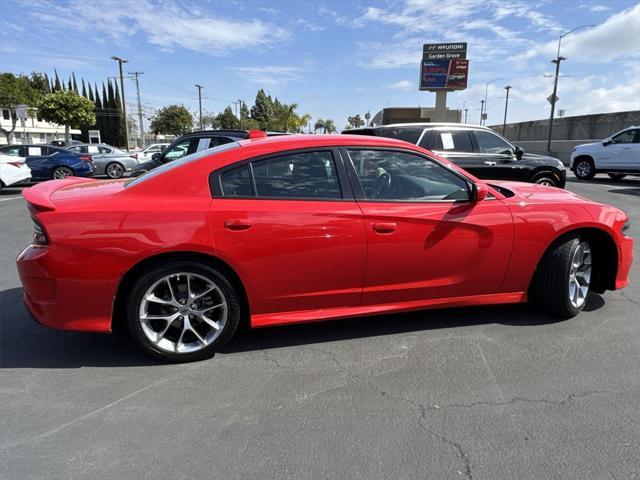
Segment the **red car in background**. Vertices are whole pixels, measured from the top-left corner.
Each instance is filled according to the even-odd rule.
[[[553,314],[569,317],[581,312],[590,289],[599,292],[626,287],[632,259],[632,239],[624,235],[627,217],[622,211],[552,187],[524,183],[480,181],[454,165],[417,146],[387,138],[341,135],[261,138],[234,142],[176,160],[133,180],[102,181],[74,178],[47,182],[23,191],[34,222],[33,242],[17,258],[26,306],[38,322],[59,329],[104,332],[123,326],[147,353],[172,361],[188,361],[209,357],[232,337],[241,321],[256,327],[440,307],[531,302]]]

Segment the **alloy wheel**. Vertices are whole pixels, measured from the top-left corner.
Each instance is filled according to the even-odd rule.
[[[124,173],[124,167],[118,163],[111,163],[106,167],[106,172],[109,177],[113,179],[117,179],[122,177]]]
[[[53,172],[53,178],[56,179],[63,179],[65,178],[73,175],[73,171],[70,168],[66,167],[57,167]]]
[[[547,177],[543,177],[539,179],[534,182],[539,185],[550,186],[555,186],[555,182],[551,179]]]
[[[582,241],[574,252],[571,263],[568,282],[569,290],[569,299],[573,307],[580,308],[584,305],[589,289],[592,267],[592,258],[590,246],[587,242]]]
[[[203,349],[215,341],[221,334],[227,321],[228,311],[227,301],[221,288],[209,278],[189,272],[183,272],[167,275],[153,283],[146,291],[142,298],[139,309],[139,321],[143,332],[152,343],[162,350],[173,353],[192,353]]]
[[[580,178],[583,178],[588,177],[591,171],[591,164],[587,161],[583,160],[578,163],[575,171],[576,175]]]

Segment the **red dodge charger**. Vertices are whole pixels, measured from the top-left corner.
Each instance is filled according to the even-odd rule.
[[[590,290],[598,292],[626,287],[632,259],[632,239],[625,235],[628,218],[622,211],[553,187],[512,182],[484,182],[418,146],[386,138],[342,135],[257,138],[228,144],[174,161],[132,180],[101,181],[75,178],[47,182],[23,191],[34,223],[33,242],[17,258],[26,306],[37,321],[54,328],[105,333],[122,326],[146,352],[170,361],[188,361],[209,357],[233,336],[241,321],[255,327],[440,307],[531,302],[551,313],[570,318],[581,311]]]

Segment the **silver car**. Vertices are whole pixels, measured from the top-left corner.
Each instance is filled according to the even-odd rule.
[[[127,152],[105,144],[75,144],[66,149],[76,153],[87,153],[91,155],[96,169],[94,173],[95,176],[106,175],[110,178],[115,179],[140,173],[142,171],[141,164],[135,155],[130,154]]]

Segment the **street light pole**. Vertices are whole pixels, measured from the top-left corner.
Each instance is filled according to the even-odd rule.
[[[112,56],[111,59],[118,62],[119,66],[119,74],[121,91],[122,99],[122,107],[124,119],[125,131],[125,139],[126,149],[128,152],[129,148],[128,127],[128,122],[126,113],[126,109],[125,92],[124,85],[123,64],[129,62],[126,60],[116,56]]]
[[[504,87],[506,91],[505,107],[503,125],[502,134],[505,135],[506,126],[507,118],[508,103],[509,97],[509,91],[512,87],[508,85]]]
[[[465,113],[464,122],[466,125],[467,121],[467,116],[468,108],[466,108],[466,104],[469,102],[478,100],[478,98],[470,98],[472,99],[468,99],[463,102],[463,109]]]
[[[485,89],[485,93],[484,102],[483,101],[484,109],[482,113],[481,111],[481,125],[485,125],[486,123],[487,104],[488,90],[488,86],[492,83],[498,80],[503,79],[505,79],[502,77],[498,77],[486,83]]]
[[[467,119],[468,109],[466,108],[464,108],[464,124],[467,124]]]
[[[482,122],[484,111],[485,100],[481,100],[480,118],[480,123],[478,124],[482,125]]]
[[[204,87],[198,84],[194,84],[198,89],[199,110],[199,120],[200,130],[203,130],[203,126],[202,107],[202,100],[201,91]]]
[[[566,57],[560,57],[561,42],[564,37],[577,30],[583,28],[594,27],[594,25],[581,25],[566,32],[559,36],[557,54],[556,58],[551,61],[551,62],[556,64],[553,92],[551,98],[551,109],[548,129],[547,148],[547,152],[551,152],[551,142],[556,99],[560,65],[560,61],[566,60]]]
[[[242,109],[243,101],[240,99],[238,99],[238,103],[240,111],[240,113],[238,116],[239,121],[240,125],[240,129],[242,130]]]
[[[141,148],[145,147],[143,120],[142,107],[140,94],[139,81],[139,75],[144,74],[144,72],[135,72],[129,72],[128,71],[129,75],[134,75],[134,79],[136,84],[137,99],[139,128],[140,144]]]

